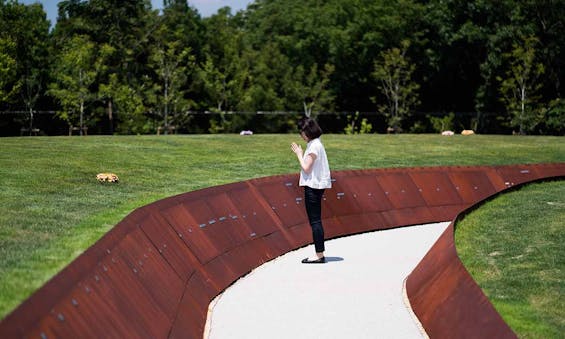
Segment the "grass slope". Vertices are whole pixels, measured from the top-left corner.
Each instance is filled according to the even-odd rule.
[[[4,316],[99,238],[121,219],[135,208],[165,197],[201,188],[253,178],[298,171],[296,160],[290,149],[290,142],[301,140],[297,135],[257,135],[243,137],[238,135],[193,135],[189,136],[113,136],[0,138],[0,319]],[[435,135],[327,135],[323,137],[333,170],[391,167],[454,165],[485,165],[552,162],[565,162],[565,146],[561,137],[462,136],[446,137]],[[114,172],[121,178],[118,185],[100,184],[94,179],[98,172]]]
[[[565,181],[531,184],[516,191],[504,194],[488,202],[468,215],[457,225],[456,244],[459,255],[468,270],[512,329],[522,338],[562,338],[565,330],[565,260]]]

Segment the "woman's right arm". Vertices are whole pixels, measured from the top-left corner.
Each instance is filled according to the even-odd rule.
[[[308,154],[305,158],[303,155],[303,151],[301,147],[295,143],[292,143],[291,146],[292,151],[296,154],[301,167],[301,168],[305,173],[310,174],[312,170],[314,162],[316,159],[316,155],[312,153]]]

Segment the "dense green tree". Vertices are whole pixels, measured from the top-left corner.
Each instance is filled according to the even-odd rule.
[[[93,93],[91,87],[95,81],[103,59],[104,55],[98,56],[95,43],[91,41],[86,36],[76,35],[63,48],[59,55],[58,62],[54,65],[53,74],[55,82],[51,84],[49,92],[60,104],[62,108],[57,114],[71,126],[78,126],[80,135],[83,135],[85,128],[88,124],[89,116],[85,116],[85,105],[96,97],[96,93]]]
[[[199,71],[200,80],[202,81],[204,89],[209,97],[214,101],[215,106],[211,105],[211,110],[219,112],[223,111],[231,100],[233,96],[233,89],[236,79],[229,79],[227,72],[222,72],[214,63],[211,58],[208,58],[200,68]]]
[[[54,31],[54,43],[55,49],[59,49],[77,34],[87,36],[97,46],[108,45],[111,51],[104,59],[104,64],[100,67],[94,87],[103,86],[106,90],[102,93],[98,93],[100,100],[92,104],[98,106],[105,105],[110,134],[116,129],[121,131],[144,130],[146,123],[140,121],[138,112],[148,110],[146,99],[147,94],[145,90],[154,85],[146,83],[148,79],[156,82],[156,76],[147,78],[147,74],[151,73],[148,61],[152,44],[157,39],[153,39],[153,33],[160,28],[161,22],[157,19],[157,11],[152,11],[150,1],[146,0],[92,0],[88,1],[68,0],[59,2],[59,12],[57,25]],[[139,104],[133,111],[126,111],[116,103],[112,93],[129,93],[134,93],[135,97],[127,101],[121,100],[123,106],[132,108],[132,103]],[[137,121],[141,124],[136,127],[131,125],[133,121]],[[109,92],[108,88],[114,88],[116,92]],[[120,127],[122,120],[126,126]],[[93,88],[94,92],[98,92],[98,88]]]
[[[519,134],[525,134],[531,132],[541,120],[541,106],[539,100],[540,98],[538,93],[542,86],[538,79],[544,72],[543,64],[539,63],[536,58],[536,45],[540,42],[534,37],[527,37],[515,45],[512,51],[503,55],[508,62],[509,67],[504,78],[498,78],[501,82],[500,90],[502,95],[501,99],[504,103],[512,118],[510,122],[512,127],[519,127]]]
[[[23,108],[28,112],[27,127],[31,133],[33,126],[33,118],[37,102],[44,97],[47,79],[48,60],[49,22],[46,18],[46,14],[40,4],[23,5],[17,2],[8,2],[0,1],[0,39],[4,40],[4,47],[0,49],[5,51],[6,56],[10,55],[16,61],[4,81],[8,83],[9,75],[13,76],[10,86],[10,100],[11,106],[19,110]],[[9,64],[10,59],[6,58],[4,63]]]
[[[537,48],[539,59],[546,69],[546,76],[539,79],[545,89],[543,93],[544,101],[562,96],[561,80],[564,76],[563,57],[564,36],[558,32],[563,30],[563,16],[565,12],[565,4],[561,1],[531,0],[517,2],[510,0],[493,1],[483,0],[468,1],[452,0],[432,0],[427,5],[425,21],[427,27],[426,36],[429,46],[430,66],[426,73],[429,80],[428,85],[422,87],[423,108],[429,111],[439,107],[441,111],[477,111],[476,124],[480,131],[502,131],[491,129],[497,125],[497,120],[508,120],[503,112],[505,108],[501,104],[498,77],[505,77],[507,59],[502,56],[514,49],[513,45],[522,36],[535,36],[540,42]]]
[[[178,41],[182,46],[191,48],[194,56],[199,60],[204,59],[202,54],[205,38],[205,29],[201,18],[196,9],[191,7],[186,0],[163,0],[163,13],[160,19],[160,24],[165,30],[160,33],[165,41]]]
[[[205,58],[199,66],[199,79],[202,85],[205,96],[203,103],[203,109],[220,112],[242,109],[240,104],[242,100],[244,87],[248,79],[248,65],[245,61],[246,48],[243,44],[241,31],[234,20],[229,7],[224,7],[216,14],[204,21],[206,29],[206,43],[204,51]]]
[[[178,41],[173,41],[165,44],[158,44],[154,49],[149,61],[151,66],[158,76],[158,83],[157,87],[159,92],[158,108],[163,119],[163,126],[165,133],[169,132],[171,116],[174,118],[181,109],[188,110],[188,105],[184,97],[184,90],[188,72],[192,71],[188,68],[193,63],[193,59],[190,48],[183,48]]]
[[[415,70],[416,66],[407,58],[406,54],[411,42],[407,40],[402,40],[400,48],[395,47],[381,52],[379,59],[376,60],[373,75],[380,83],[379,88],[385,99],[385,103],[380,103],[376,100],[379,107],[379,111],[383,113],[387,116],[388,124],[396,131],[401,131],[404,118],[410,114],[415,105],[419,104],[418,93],[419,85],[412,80],[412,75]]]
[[[292,67],[287,56],[281,52],[278,45],[274,43],[269,43],[258,51],[250,51],[246,54],[245,59],[249,66],[249,83],[246,87],[239,106],[244,111],[283,111],[288,110],[285,93],[286,85],[292,81]]]
[[[10,102],[15,95],[19,90],[21,86],[21,81],[18,81],[17,76],[17,71],[16,69],[17,65],[15,53],[16,43],[7,37],[0,37],[0,104],[4,104]]]
[[[565,100],[558,98],[551,101],[550,102],[547,109],[544,113],[544,119],[541,123],[541,130],[543,134],[565,135]]]
[[[398,55],[410,61],[410,83],[419,95],[407,95],[406,99],[419,99],[422,104],[408,103],[410,115],[386,108],[408,130],[431,131],[432,127],[428,117],[445,116],[447,112],[454,112],[453,125],[476,128],[480,133],[511,132],[502,122],[517,121],[502,98],[500,79],[505,79],[509,89],[510,70],[516,67],[515,44],[524,36],[536,38],[535,61],[545,69],[530,89],[535,88],[536,110],[540,116],[523,126],[528,133],[563,133],[563,79],[565,75],[565,38],[564,31],[565,2],[556,0],[471,0],[398,0],[256,0],[245,10],[232,15],[230,7],[221,8],[215,15],[203,19],[187,0],[163,0],[163,11],[152,10],[150,0],[64,0],[59,2],[58,20],[51,33],[41,5],[23,5],[14,0],[0,0],[0,88],[3,97],[2,109],[35,111],[33,107],[61,111],[62,101],[51,102],[46,93],[49,69],[60,69],[60,56],[77,36],[88,37],[96,56],[104,55],[88,88],[88,116],[95,133],[150,133],[163,124],[174,124],[184,131],[233,131],[250,126],[271,131],[284,130],[291,119],[273,115],[217,114],[195,117],[185,111],[255,112],[280,111],[310,114],[320,111],[347,112],[327,120],[329,130],[342,131],[347,123],[343,117],[357,111],[381,132],[386,126],[383,113],[375,112],[374,96],[380,104],[388,102],[382,76],[374,77],[376,61],[398,49]],[[2,127],[15,126],[16,119],[3,116]],[[412,43],[404,52],[400,45],[405,39]],[[166,69],[177,69],[167,76]]]
[[[369,98],[377,85],[370,75],[374,60],[382,50],[398,45],[403,38],[416,39],[421,25],[418,23],[424,7],[412,1],[336,0],[325,1],[305,0],[262,0],[249,6],[245,21],[246,37],[253,49],[260,49],[268,45],[276,44],[281,52],[285,54],[293,68],[300,66],[305,70],[309,70],[315,65],[333,64],[335,68],[328,87],[335,96],[335,109],[350,111],[359,110],[368,111],[373,109]]]
[[[144,115],[146,108],[143,101],[144,96],[140,93],[139,89],[134,88],[127,84],[119,81],[118,76],[116,73],[110,75],[107,83],[100,84],[98,95],[100,99],[107,103],[106,107],[108,111],[107,113],[111,128],[110,133],[116,132],[123,134],[145,134],[154,130]],[[114,132],[113,128],[113,118],[116,113],[120,116],[120,120]]]
[[[197,79],[196,63],[202,58],[204,34],[201,19],[196,10],[188,5],[187,1],[177,0],[166,0],[164,4],[162,16],[149,16],[148,25],[151,31],[147,45],[148,57],[146,65],[148,69],[147,75],[143,77],[143,86],[146,97],[144,101],[149,111],[153,112],[151,119],[157,123],[156,128],[163,128],[166,134],[174,127],[188,130],[191,117],[186,112],[196,107],[196,101],[192,98],[199,98],[202,94],[194,92],[197,86],[193,84]]]
[[[46,89],[48,77],[47,72],[48,68],[48,48],[49,22],[46,18],[46,14],[38,4],[29,6],[26,15],[19,18],[26,21],[22,25],[27,28],[22,31],[24,38],[22,50],[26,57],[22,59],[23,87],[22,92],[22,99],[29,114],[29,133],[32,133],[34,117],[34,112],[36,108],[36,104]]]
[[[293,79],[286,86],[291,86],[295,96],[299,98],[297,101],[302,103],[304,115],[308,117],[312,115],[315,106],[318,111],[332,111],[333,107],[333,101],[334,97],[331,91],[328,87],[330,81],[330,77],[336,68],[332,65],[326,64],[322,70],[318,70],[318,65],[314,64],[309,71],[305,71],[302,65],[300,65],[296,68]]]

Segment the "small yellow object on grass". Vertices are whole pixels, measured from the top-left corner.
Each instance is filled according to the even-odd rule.
[[[473,135],[475,134],[473,130],[463,130],[461,133],[461,135]]]
[[[98,173],[96,177],[99,182],[108,182],[115,183],[119,181],[119,179],[117,175],[112,173]]]

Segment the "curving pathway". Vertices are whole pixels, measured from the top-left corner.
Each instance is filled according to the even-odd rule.
[[[403,290],[404,280],[447,227],[449,222],[438,223],[374,232],[331,240],[327,244],[329,263],[322,265],[308,265],[300,264],[301,259],[308,256],[314,250],[310,246],[288,253],[259,267],[238,281],[215,299],[210,306],[206,332],[209,339],[235,338],[422,338],[423,334],[406,305]]]

